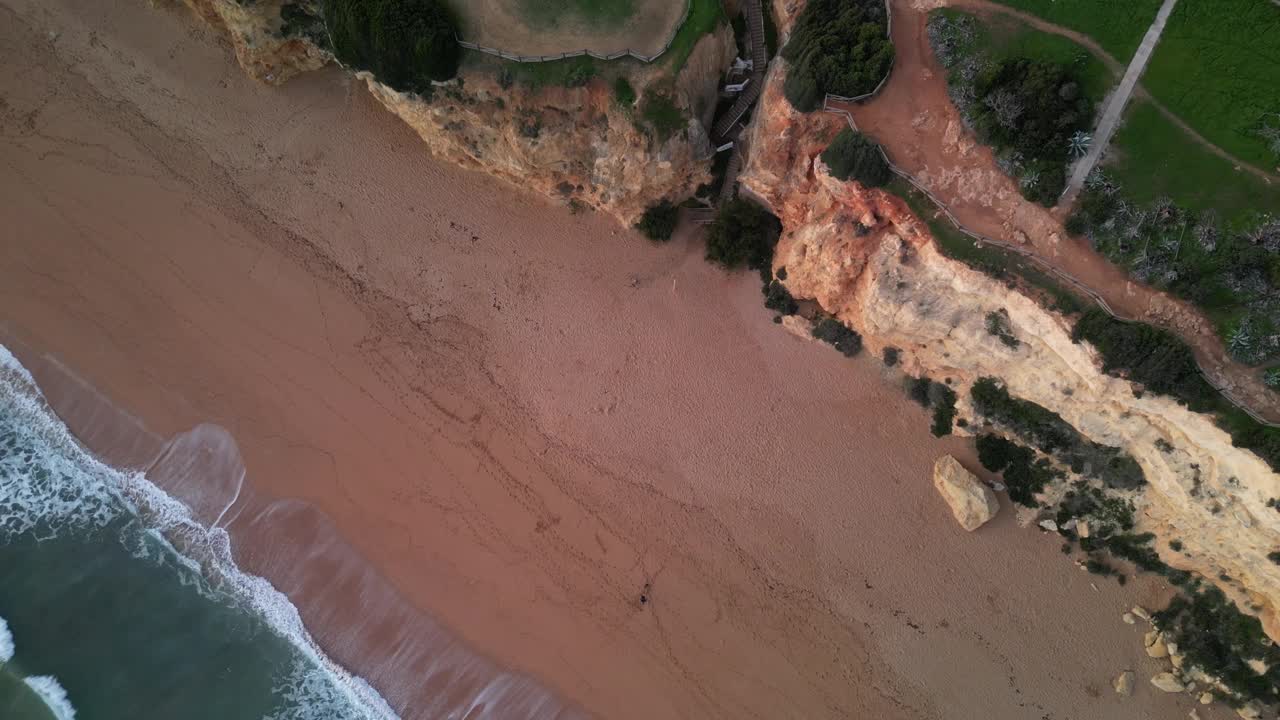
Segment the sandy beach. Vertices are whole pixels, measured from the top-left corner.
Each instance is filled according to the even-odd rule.
[[[947,452],[978,469],[969,443],[931,438],[927,418],[876,358],[845,359],[825,345],[798,339],[771,322],[754,275],[728,275],[703,262],[700,239],[689,228],[659,247],[599,215],[574,214],[486,177],[432,161],[415,135],[336,69],[307,75],[274,90],[244,78],[223,41],[182,9],[126,0],[0,0],[0,192],[0,331],[38,376],[54,358],[161,439],[209,422],[227,430],[243,457],[248,485],[225,518],[241,564],[287,591],[325,652],[370,681],[407,718],[441,716],[436,700],[450,688],[418,682],[427,656],[493,673],[488,661],[530,677],[591,716],[615,718],[1185,718],[1187,698],[1163,695],[1144,680],[1164,667],[1143,654],[1140,629],[1120,622],[1125,609],[1165,597],[1162,583],[1142,577],[1124,586],[1080,572],[1060,554],[1058,537],[1016,527],[1009,509],[973,535],[958,528],[929,480],[933,459]],[[1117,698],[1110,679],[1127,668],[1139,676],[1134,698]],[[100,451],[146,454],[103,435]],[[350,547],[328,551],[327,519]],[[75,428],[77,404],[71,392],[59,409]]]

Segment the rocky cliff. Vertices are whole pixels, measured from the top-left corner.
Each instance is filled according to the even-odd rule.
[[[773,66],[750,139],[751,157],[741,178],[744,188],[774,209],[785,229],[775,255],[775,268],[785,268],[785,285],[795,297],[816,300],[822,308],[861,333],[869,350],[878,354],[886,347],[898,347],[904,372],[946,380],[959,396],[958,412],[973,432],[983,424],[970,405],[969,389],[979,377],[1000,377],[1010,393],[1056,412],[1089,440],[1122,449],[1140,464],[1148,484],[1127,494],[1135,506],[1136,532],[1155,532],[1154,550],[1172,567],[1190,570],[1223,588],[1245,611],[1259,614],[1272,638],[1280,638],[1280,567],[1266,557],[1280,546],[1280,514],[1267,501],[1280,496],[1280,477],[1253,453],[1236,447],[1209,416],[1189,411],[1171,399],[1141,392],[1133,383],[1101,373],[1099,357],[1089,345],[1072,343],[1070,322],[1005,284],[943,255],[925,226],[897,196],[833,178],[817,156],[845,121],[831,113],[797,114],[782,95],[783,62]],[[995,311],[1005,313],[1017,346],[1001,342],[988,331],[986,317]]]
[[[495,176],[578,207],[591,207],[610,213],[629,226],[649,206],[662,199],[682,200],[710,179],[711,144],[706,131],[715,102],[719,79],[735,53],[731,29],[725,26],[699,40],[679,74],[672,78],[664,63],[609,65],[611,72],[623,68],[640,99],[634,107],[620,106],[609,83],[598,77],[576,87],[532,87],[503,74],[497,64],[484,58],[469,58],[455,81],[438,86],[430,98],[394,91],[366,73],[359,73],[374,97],[412,127],[436,156]],[[265,83],[278,84],[299,73],[319,68],[330,61],[317,5],[310,1],[258,0],[241,4],[235,0],[182,0],[202,18],[227,32],[239,61],[249,75]],[[683,129],[663,140],[638,117],[647,92],[668,93],[689,119]]]

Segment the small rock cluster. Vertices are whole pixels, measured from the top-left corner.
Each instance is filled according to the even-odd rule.
[[[1196,667],[1188,666],[1176,643],[1169,640],[1153,623],[1149,612],[1139,605],[1123,614],[1122,621],[1129,625],[1136,625],[1140,621],[1152,626],[1143,639],[1147,656],[1158,659],[1168,659],[1171,669],[1156,674],[1150,680],[1151,685],[1165,693],[1185,693],[1197,698],[1200,704],[1209,705],[1216,699],[1215,693],[1223,694],[1227,692],[1216,678],[1208,675]],[[1126,669],[1113,680],[1113,688],[1118,695],[1127,696],[1133,693],[1134,673]],[[1262,716],[1262,706],[1251,701],[1236,709],[1237,714],[1246,720],[1259,720]],[[1199,713],[1193,708],[1190,713],[1191,720],[1198,720]]]

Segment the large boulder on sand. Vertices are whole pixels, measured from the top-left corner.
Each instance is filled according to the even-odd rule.
[[[972,531],[984,524],[995,515],[999,507],[995,494],[968,471],[952,456],[947,455],[940,458],[935,462],[933,474],[934,485],[950,507],[958,523],[966,530]]]

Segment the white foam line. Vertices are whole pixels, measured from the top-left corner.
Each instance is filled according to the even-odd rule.
[[[8,369],[16,373],[34,388],[36,387],[36,383],[33,377],[30,373],[4,345],[0,343],[0,366]]]
[[[76,500],[97,500],[100,504],[79,515],[74,521],[106,525],[118,512],[105,506],[107,498],[116,500],[151,524],[177,561],[202,568],[202,575],[224,581],[231,587],[231,594],[261,616],[272,630],[293,645],[320,669],[349,703],[362,711],[366,720],[399,720],[399,716],[368,682],[349,672],[325,654],[304,626],[296,606],[264,578],[244,573],[235,565],[230,549],[230,537],[223,528],[205,528],[193,519],[189,508],[139,473],[127,473],[106,465],[84,449],[61,421],[46,406],[33,379],[30,388],[17,387],[0,373],[0,399],[9,399],[21,422],[30,424],[51,447],[79,470],[75,475],[89,485]],[[72,720],[75,714],[59,684],[50,676],[29,678],[26,682],[44,698],[59,720]],[[167,538],[168,534],[193,540],[191,550],[207,553],[206,565],[177,550]],[[31,374],[0,344],[0,364],[29,381]],[[50,507],[27,507],[28,512],[35,511],[47,517]],[[73,510],[60,503],[52,509],[59,512]]]
[[[13,636],[4,618],[0,616],[0,665],[10,662],[14,656],[15,650],[15,645]]]
[[[38,695],[57,720],[74,720],[76,712],[69,699],[65,690],[53,676],[34,676],[26,678],[24,682],[34,693]]]

